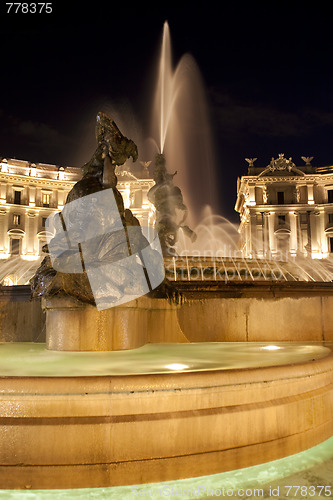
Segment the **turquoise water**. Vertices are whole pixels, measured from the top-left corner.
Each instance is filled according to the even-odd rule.
[[[187,372],[213,370],[226,370],[274,366],[306,362],[326,357],[331,352],[332,344],[312,343],[295,343],[291,342],[277,343],[229,343],[157,344],[148,344],[142,347],[126,351],[102,352],[70,352],[46,350],[45,344],[31,343],[0,343],[0,377],[13,376],[34,376],[39,377],[125,375],[134,375],[158,373]]]

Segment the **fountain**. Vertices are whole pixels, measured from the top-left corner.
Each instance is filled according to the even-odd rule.
[[[83,168],[83,176],[70,193],[62,213],[49,224],[54,233],[45,249],[47,254],[32,281],[33,296],[42,298],[46,316],[46,343],[0,343],[0,487],[10,489],[96,488],[191,478],[260,464],[302,451],[331,437],[333,425],[332,390],[333,356],[331,349],[333,292],[329,283],[304,285],[292,279],[292,275],[277,265],[265,270],[262,261],[258,280],[254,264],[231,256],[229,264],[217,255],[202,256],[169,252],[186,234],[194,235],[164,207],[164,189],[175,196],[173,207],[184,214],[186,210],[181,193],[166,170],[163,146],[156,162],[156,184],[149,194],[159,211],[158,224],[162,240],[140,227],[132,213],[124,208],[117,186],[115,167],[138,153],[135,144],[124,136],[108,116],[100,112],[97,119],[97,148],[92,158]],[[181,261],[185,263],[185,278],[178,280]],[[194,266],[199,270],[199,279],[191,279]],[[169,280],[164,279],[164,261]],[[251,280],[242,280],[246,271]]]
[[[197,223],[202,208],[208,204],[213,205],[215,209],[218,205],[218,196],[215,179],[216,172],[215,165],[215,157],[207,101],[204,86],[200,72],[194,59],[190,54],[185,54],[174,68],[172,58],[171,43],[169,25],[165,22],[163,28],[163,32],[156,87],[152,111],[152,128],[151,135],[155,146],[154,151],[149,152],[150,158],[155,153],[164,154],[168,164],[177,169],[177,180],[186,194],[186,202],[190,225]]]

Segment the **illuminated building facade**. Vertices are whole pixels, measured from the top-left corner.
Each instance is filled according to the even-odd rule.
[[[315,167],[311,165],[312,157],[301,157],[305,164],[298,167],[289,159],[280,154],[277,159],[273,158],[268,166],[264,167],[253,166],[256,159],[245,159],[249,163],[248,174],[238,179],[237,198],[235,209],[240,215],[241,222],[239,228],[242,249],[245,257],[288,259],[288,256],[310,256],[314,258],[325,258],[333,253],[333,166],[323,167]]]
[[[32,261],[40,260],[42,247],[46,242],[47,235],[45,228],[46,219],[52,213],[62,210],[68,193],[81,177],[81,169],[72,167],[61,167],[54,165],[38,163],[32,163],[20,160],[3,158],[0,163],[0,281],[4,284],[18,284],[18,277],[11,274],[10,278],[1,274],[1,265],[15,257],[15,260]],[[154,225],[154,209],[147,199],[147,192],[154,185],[154,181],[150,178],[147,166],[140,167],[133,173],[125,166],[117,167],[118,187],[124,199],[125,208],[130,208],[142,225]]]

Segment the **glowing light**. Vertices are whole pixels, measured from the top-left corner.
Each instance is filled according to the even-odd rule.
[[[7,164],[3,163],[1,165],[1,171],[4,172],[8,172],[8,168]]]
[[[189,368],[189,366],[184,364],[178,363],[173,363],[165,366],[167,367],[165,368],[171,369],[169,370],[174,370],[178,371],[179,370],[183,370]]]
[[[29,204],[30,207],[35,207],[36,205],[34,201],[30,201]]]
[[[267,345],[269,346],[265,346],[261,347],[261,349],[270,351],[279,350],[282,348],[280,346],[272,345]]]
[[[34,176],[34,178],[37,174],[36,167],[31,167],[30,172],[30,176]]]
[[[65,173],[60,167],[58,174],[58,179],[60,180],[64,180],[65,178]]]
[[[308,204],[312,205],[316,202],[314,200],[308,200]]]
[[[148,209],[149,208],[149,204],[142,204],[142,209]]]
[[[18,284],[18,277],[10,275],[3,280],[3,285],[6,286],[13,286]]]
[[[130,186],[129,184],[125,184],[125,188],[123,197],[124,201],[124,205],[125,209],[127,209],[129,208],[131,204],[130,195]]]
[[[23,260],[28,261],[34,261],[38,259],[38,255],[34,254],[22,254],[21,257]]]

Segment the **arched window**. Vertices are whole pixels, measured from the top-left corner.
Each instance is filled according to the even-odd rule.
[[[22,241],[25,235],[24,231],[20,229],[12,229],[8,231],[8,235],[10,240],[9,251],[10,254],[14,256],[17,255],[21,255],[22,251]]]

